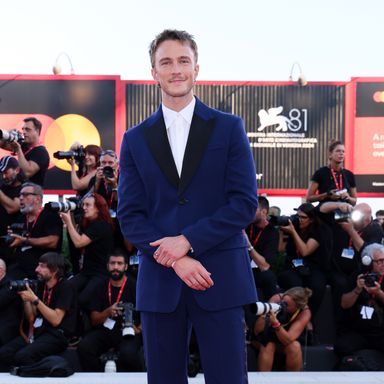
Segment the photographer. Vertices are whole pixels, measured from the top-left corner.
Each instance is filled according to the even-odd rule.
[[[30,325],[27,337],[19,336],[0,348],[0,363],[3,370],[9,370],[10,366],[28,365],[38,361],[47,356],[62,353],[68,346],[67,338],[73,334],[76,321],[75,308],[75,296],[74,291],[67,280],[63,279],[64,271],[64,260],[63,256],[54,252],[48,252],[41,256],[36,271],[39,283],[35,293],[27,282],[18,293],[24,302],[24,314]]]
[[[112,222],[105,199],[96,193],[92,193],[84,197],[82,205],[83,211],[83,216],[79,232],[75,226],[70,212],[61,212],[60,216],[64,224],[67,228],[68,234],[76,248],[82,249],[82,255],[80,272],[73,277],[70,281],[75,285],[79,294],[79,304],[82,309],[87,309],[87,304],[91,299],[94,288],[98,285],[100,281],[105,279],[106,273],[105,267],[107,256],[113,247],[113,231]]]
[[[90,192],[95,192],[103,196],[107,203],[114,225],[114,241],[115,245],[126,249],[130,253],[134,252],[134,247],[126,240],[124,238],[121,232],[119,223],[116,216],[118,199],[117,189],[118,185],[118,157],[114,150],[105,150],[101,152],[100,161],[100,165],[97,169],[96,175],[91,178],[88,188]]]
[[[84,371],[99,372],[104,370],[99,357],[113,347],[119,355],[117,362],[118,371],[142,371],[143,368],[140,357],[141,339],[141,330],[139,326],[126,320],[130,318],[130,314],[125,312],[122,308],[122,303],[131,303],[135,306],[135,282],[128,278],[126,274],[128,266],[126,257],[124,251],[116,249],[109,256],[107,267],[109,279],[98,284],[94,291],[90,305],[92,330],[82,339],[78,347],[78,351]],[[129,330],[130,336],[122,335]]]
[[[383,280],[384,274],[384,246],[380,244],[374,243],[365,247],[363,251],[363,262],[369,266],[364,273],[358,272],[354,273],[350,278],[348,285],[341,299],[341,306],[343,310],[343,321],[338,333],[335,344],[335,352],[340,356],[350,355],[359,350],[366,349],[376,349],[384,352],[384,284]]]
[[[329,270],[329,263],[332,246],[332,234],[330,230],[318,217],[315,207],[309,203],[304,203],[297,208],[297,220],[293,223],[289,219],[289,225],[280,227],[283,232],[289,235],[286,245],[286,261],[283,270],[278,276],[278,281],[281,288],[286,289],[297,286],[310,287],[313,292],[309,305],[313,314],[315,314],[319,308],[324,294],[327,281],[327,274]]]
[[[95,177],[99,163],[101,151],[101,147],[91,144],[93,145],[87,145],[82,151],[81,156],[76,157],[78,158],[73,157],[67,160],[71,167],[71,184],[73,189],[77,192],[77,196],[82,197],[89,191],[89,183],[92,177]],[[70,149],[72,151],[79,151],[81,147],[80,143],[75,142]],[[78,165],[78,171],[76,171],[76,162]]]
[[[20,215],[20,204],[19,195],[24,178],[20,169],[17,159],[11,156],[6,156],[0,159],[0,172],[3,183],[0,187],[0,236],[6,236],[8,228],[12,223],[17,222]],[[8,247],[0,246],[0,256],[5,260],[8,265],[12,263],[11,256],[11,249]],[[4,241],[0,244],[4,246]]]
[[[356,205],[357,195],[355,177],[353,173],[343,167],[345,152],[345,148],[341,141],[334,140],[330,142],[328,150],[329,164],[330,165],[322,167],[315,172],[311,179],[310,185],[307,192],[306,197],[306,202],[314,202],[318,201],[321,203],[328,201],[343,201],[352,205]]]
[[[360,263],[360,252],[365,245],[373,243],[381,243],[384,235],[381,226],[372,220],[372,212],[370,206],[365,203],[360,203],[353,208],[350,204],[342,202],[326,202],[320,206],[320,211],[328,222],[332,230],[334,240],[331,261],[332,266],[330,275],[333,293],[333,297],[336,308],[339,306],[341,295],[344,291],[350,275],[354,273],[359,269]],[[342,217],[336,220],[335,214]]]
[[[97,169],[96,175],[91,178],[88,186],[88,190],[99,194],[104,197],[108,204],[109,209],[113,211],[116,215],[117,203],[117,195],[118,175],[117,171],[118,167],[118,159],[116,153],[112,150],[106,150],[101,152],[100,159],[100,165]]]
[[[271,371],[273,366],[274,359],[276,351],[285,355],[286,371],[300,371],[302,368],[302,358],[301,345],[298,339],[305,329],[311,318],[311,312],[307,305],[309,297],[311,296],[311,289],[299,287],[294,287],[281,294],[276,294],[269,299],[269,303],[278,303],[283,308],[278,312],[270,311],[266,314],[259,316],[254,325],[254,333],[259,344],[258,367],[258,371]]]
[[[256,285],[264,300],[268,300],[273,295],[277,292],[277,279],[275,274],[271,268],[271,264],[275,261],[278,252],[279,236],[278,230],[268,222],[269,202],[264,196],[259,196],[258,201],[259,203],[257,208],[254,222],[246,229],[245,233],[247,241],[249,254],[251,259],[252,270]]]
[[[39,185],[30,182],[26,182],[22,186],[19,197],[20,199],[20,213],[24,216],[20,232],[10,231],[9,233],[11,240],[9,247],[15,249],[16,263],[10,268],[9,273],[13,278],[35,278],[35,270],[40,256],[48,251],[59,251],[61,246],[62,228],[62,224],[60,218],[56,213],[42,207],[43,191]]]
[[[29,117],[23,120],[24,124],[22,128],[23,138],[21,142],[19,140],[11,141],[5,141],[4,139],[0,141],[0,147],[12,151],[17,155],[20,167],[28,180],[41,186],[43,186],[46,172],[48,168],[50,159],[47,149],[39,142],[42,125],[40,121],[33,117]]]

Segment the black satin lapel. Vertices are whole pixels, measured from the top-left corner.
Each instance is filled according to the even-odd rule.
[[[182,193],[191,181],[201,161],[210,137],[214,127],[214,120],[205,120],[194,113],[191,124],[190,131],[185,152],[179,188],[179,193]]]
[[[145,138],[149,147],[159,166],[166,176],[173,186],[174,185],[177,189],[179,185],[179,177],[167,136],[166,128],[162,118],[157,120],[154,124],[145,128],[144,133]]]

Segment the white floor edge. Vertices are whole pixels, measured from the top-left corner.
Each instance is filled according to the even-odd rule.
[[[327,384],[375,384],[384,383],[384,372],[301,372],[297,373],[289,372],[273,372],[267,373],[251,372],[249,375],[249,384],[318,384],[322,383]],[[146,375],[145,373],[81,373],[77,373],[67,378],[23,378],[4,373],[0,373],[0,384],[12,384],[17,383],[40,384],[43,382],[45,384],[106,384],[147,384]],[[205,384],[203,375],[199,374],[197,377],[189,379],[189,384]]]

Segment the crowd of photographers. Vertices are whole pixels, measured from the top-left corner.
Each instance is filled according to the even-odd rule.
[[[75,347],[84,371],[102,371],[106,360],[113,361],[119,371],[141,371],[145,369],[141,340],[140,317],[135,311],[135,274],[138,262],[134,248],[123,239],[116,217],[118,178],[118,159],[114,150],[102,150],[99,146],[74,143],[69,150],[56,152],[54,157],[67,160],[71,167],[70,180],[76,196],[64,202],[53,201],[43,205],[44,177],[49,165],[48,151],[38,142],[42,124],[36,118],[26,118],[21,133],[0,130],[0,146],[14,153],[0,158],[0,299],[0,369],[7,372],[11,366],[32,363],[52,354],[59,354],[70,346]],[[336,331],[335,350],[341,359],[363,349],[372,348],[384,351],[384,254],[383,237],[384,211],[379,211],[373,221],[371,209],[366,203],[356,204],[356,187],[353,174],[339,167],[343,160],[340,141],[330,145],[330,165],[315,172],[305,201],[292,216],[281,216],[278,207],[270,207],[267,197],[261,195],[254,221],[244,232],[260,302],[245,308],[250,347],[258,350],[258,370],[272,370],[275,353],[284,355],[286,370],[301,370],[301,344],[317,343],[312,320],[319,310],[328,284],[331,288]]]
[[[114,150],[102,150],[97,144],[84,147],[75,142],[68,151],[58,151],[53,155],[59,159],[66,159],[71,167],[71,185],[77,196],[64,202],[54,201],[43,204],[44,190],[44,177],[49,165],[49,156],[47,150],[39,141],[41,124],[36,118],[28,118],[23,121],[22,132],[0,130],[0,147],[13,153],[0,159],[0,314],[0,371],[9,371],[13,366],[28,365],[39,361],[45,357],[62,353],[69,347],[76,349],[83,371],[103,371],[107,359],[109,368],[112,361],[117,371],[144,371],[144,365],[140,321],[140,316],[135,312],[136,259],[133,247],[123,239],[116,217],[118,172],[118,159]]]

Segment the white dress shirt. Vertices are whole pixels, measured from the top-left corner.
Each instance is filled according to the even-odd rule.
[[[177,112],[168,108],[162,103],[162,109],[169,142],[177,169],[180,178],[182,169],[184,155],[194,111],[196,101],[194,97],[193,97],[192,101],[183,109],[179,112]]]

